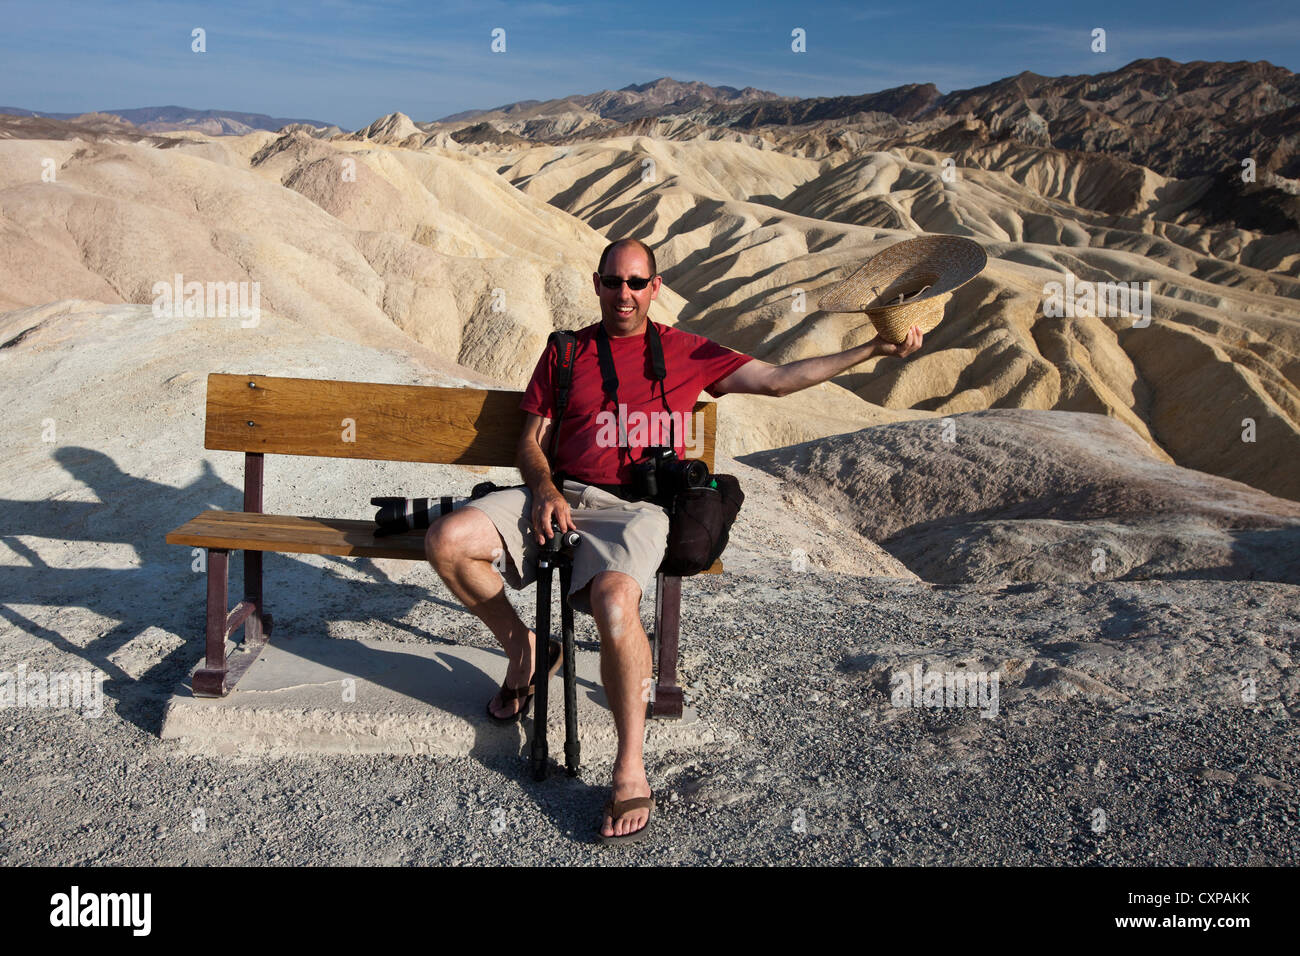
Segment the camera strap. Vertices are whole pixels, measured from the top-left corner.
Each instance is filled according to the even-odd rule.
[[[612,400],[619,430],[619,449],[628,448],[624,415],[619,414],[618,377],[607,332],[602,321],[596,332],[598,358],[602,376],[604,393]],[[676,447],[675,430],[670,408],[666,399],[666,366],[659,332],[654,322],[648,321],[645,336],[646,350],[649,356],[650,378],[660,386],[661,398],[665,411],[669,413],[670,447]]]
[[[662,402],[665,410],[668,414],[670,434],[669,448],[676,448],[675,428],[671,411],[666,398],[666,368],[660,335],[657,328],[653,322],[647,321],[646,339],[650,360],[652,380],[659,382]]]
[[[569,400],[577,342],[576,336],[572,332],[564,331],[554,331],[549,338],[556,346],[553,377],[555,418],[549,455],[552,463],[556,460],[559,444],[559,438],[563,417]]]

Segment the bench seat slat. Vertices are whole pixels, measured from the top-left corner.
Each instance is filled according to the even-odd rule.
[[[167,543],[209,548],[405,559],[424,559],[424,536],[422,531],[375,539],[373,521],[275,515],[238,512],[207,511],[166,535]]]
[[[208,510],[166,535],[169,544],[206,548],[287,553],[323,554],[422,561],[425,557],[423,530],[379,538],[374,537],[374,521],[351,520]],[[704,573],[721,573],[724,568],[720,559]]]

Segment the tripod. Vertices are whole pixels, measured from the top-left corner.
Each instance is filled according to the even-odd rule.
[[[573,551],[582,538],[576,531],[562,532],[553,526],[553,534],[542,547],[537,560],[537,602],[535,658],[534,673],[540,676],[535,689],[534,730],[531,748],[531,764],[534,780],[545,780],[548,768],[547,721],[548,688],[547,671],[547,652],[551,631],[551,604],[553,573],[557,567],[560,573],[561,615],[566,742],[565,747],[566,769],[569,776],[577,776],[579,771],[580,749],[577,732],[576,659],[573,613],[568,594],[572,576]]]

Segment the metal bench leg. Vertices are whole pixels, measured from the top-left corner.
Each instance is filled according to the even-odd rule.
[[[244,549],[244,599],[233,609],[227,611],[229,596],[229,549],[209,547],[206,622],[206,658],[204,667],[195,671],[192,684],[194,695],[204,697],[221,697],[231,690],[258,655],[270,634],[273,626],[271,615],[264,612],[263,591],[263,552]],[[246,456],[244,511],[261,514],[264,454],[249,452]],[[228,661],[225,652],[225,640],[242,625],[246,631],[241,654]]]
[[[205,645],[206,649],[205,666],[194,673],[192,687],[196,696],[219,697],[224,695],[226,671],[225,645],[228,599],[228,549],[210,548],[207,554],[207,592]]]
[[[263,642],[269,638],[273,625],[272,616],[264,611],[263,585],[263,552],[247,550],[244,553],[244,571],[245,601],[252,606],[252,612],[245,622],[245,639],[249,647]]]
[[[660,573],[658,577],[655,608],[655,636],[658,647],[658,679],[650,709],[650,717],[658,719],[681,719],[683,711],[683,693],[677,682],[677,672],[680,612],[681,578]]]
[[[208,572],[204,666],[195,671],[192,683],[193,693],[199,697],[221,697],[233,689],[242,675],[257,658],[265,644],[271,628],[270,614],[265,616],[265,628],[259,615],[261,605],[260,570],[260,551],[256,561],[248,561],[253,553],[245,552],[245,578],[249,596],[228,612],[229,588],[229,550],[222,548],[209,548],[207,559]],[[245,639],[240,648],[240,653],[229,659],[225,652],[225,641],[241,626],[245,627]]]
[[[271,615],[264,613],[263,598],[263,551],[244,550],[244,576],[245,600],[253,609],[245,624],[245,638],[250,648],[268,639],[273,625]],[[261,513],[263,509],[264,454],[250,452],[246,454],[245,467],[244,512]]]

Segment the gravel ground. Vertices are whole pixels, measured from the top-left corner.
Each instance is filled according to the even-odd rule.
[[[1295,865],[1300,847],[1292,658],[1300,644],[1300,588],[1282,584],[1193,581],[955,587],[826,573],[784,576],[752,568],[722,577],[694,579],[685,588],[683,668],[690,704],[738,739],[703,752],[652,755],[646,764],[660,803],[646,843],[609,849],[591,841],[607,791],[609,764],[587,763],[580,778],[532,782],[525,758],[308,755],[280,759],[185,756],[157,736],[168,694],[200,656],[200,640],[159,637],[159,659],[135,679],[113,662],[143,627],[126,624],[77,631],[68,608],[46,605],[0,607],[0,669],[75,670],[97,665],[109,673],[103,715],[94,719],[66,709],[0,709],[0,863],[7,865],[410,864],[1163,864]],[[998,714],[985,720],[976,709],[891,707],[889,675],[921,660],[950,667],[996,665],[1002,681]],[[487,641],[436,585],[411,615],[460,640]],[[276,624],[326,631],[330,604],[348,605],[350,587],[374,587],[374,581],[332,584],[331,600]],[[1241,674],[1250,673],[1257,696],[1247,704],[1236,688]],[[584,617],[578,631],[589,650],[594,630]]]

